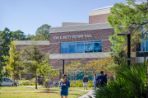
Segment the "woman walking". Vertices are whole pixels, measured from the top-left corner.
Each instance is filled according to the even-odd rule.
[[[94,71],[93,81],[95,91],[96,89],[96,73]]]
[[[63,75],[62,79],[60,81],[60,85],[61,91],[60,92],[61,98],[65,98],[63,97],[68,98],[68,92],[70,85],[70,83],[68,79],[67,80],[67,75]]]

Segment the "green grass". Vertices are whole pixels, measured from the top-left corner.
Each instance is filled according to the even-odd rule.
[[[0,90],[0,98],[60,98],[60,94],[59,93],[60,89],[58,88],[54,88],[48,89],[41,87],[40,86],[38,90],[36,90],[35,91],[34,86],[20,86],[18,87],[1,87]],[[82,95],[86,93],[88,91],[84,91],[83,88],[70,88],[69,94],[69,98],[77,98]]]

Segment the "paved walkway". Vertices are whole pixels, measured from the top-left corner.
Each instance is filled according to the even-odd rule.
[[[93,90],[89,90],[91,91],[87,91],[89,92],[84,95],[78,98],[95,98],[95,94],[94,96],[95,91]]]

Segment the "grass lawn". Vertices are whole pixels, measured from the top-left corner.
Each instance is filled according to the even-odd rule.
[[[36,90],[35,91],[34,86],[21,86],[17,87],[0,87],[0,98],[60,98],[59,92],[59,88],[54,88],[48,89],[41,87],[40,86],[38,90]],[[69,97],[70,98],[77,98],[82,95],[86,93],[88,91],[84,91],[83,88],[70,88]]]

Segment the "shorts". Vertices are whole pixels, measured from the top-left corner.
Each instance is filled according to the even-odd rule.
[[[87,87],[88,82],[87,84],[87,82],[83,82],[83,87]]]
[[[60,94],[62,96],[68,96],[68,91],[61,91]]]

